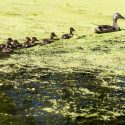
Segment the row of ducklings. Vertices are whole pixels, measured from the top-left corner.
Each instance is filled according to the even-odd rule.
[[[32,47],[38,44],[38,43],[35,42],[40,41],[35,37],[31,37],[33,38],[27,37],[25,39],[25,42],[22,44],[17,41],[19,40],[13,40],[12,38],[8,38],[6,43],[4,44],[0,44],[0,51],[3,53],[11,53],[14,49],[19,48],[27,48]],[[50,44],[56,40],[60,40],[56,37],[58,36],[54,33],[56,32],[52,32],[50,35],[50,38],[46,39],[43,39],[41,42],[41,44],[45,45],[46,44]],[[64,39],[68,39],[72,38],[74,34],[72,33],[76,30],[74,28],[70,27],[70,33],[68,34],[63,34],[61,38]]]

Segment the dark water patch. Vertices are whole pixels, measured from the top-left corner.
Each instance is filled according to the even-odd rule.
[[[75,125],[77,124],[82,125],[91,123],[98,124],[109,124],[108,120],[111,121],[112,119],[121,122],[122,120],[122,114],[124,118],[125,103],[124,99],[125,95],[125,91],[122,88],[121,84],[116,82],[116,78],[115,75],[105,77],[100,75],[103,72],[100,70],[95,70],[91,71],[91,70],[86,71],[69,73],[55,72],[49,71],[49,69],[36,68],[31,66],[25,65],[16,72],[8,73],[0,73],[0,92],[1,90],[0,96],[1,100],[7,100],[5,102],[1,101],[0,106],[1,104],[0,114],[2,118],[6,118],[5,117],[6,112],[8,115],[7,119],[3,123],[1,118],[0,123],[3,124],[7,123],[9,125],[11,121],[11,123],[19,125],[42,125],[40,124],[49,125]],[[119,112],[119,117],[115,117],[115,112]],[[103,120],[106,115],[107,121]],[[112,88],[111,86],[116,86],[116,88]],[[117,87],[121,87],[118,90]],[[104,84],[107,83],[107,86]]]

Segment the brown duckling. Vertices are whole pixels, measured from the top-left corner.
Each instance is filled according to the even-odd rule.
[[[24,45],[25,48],[28,48],[36,45],[36,43],[35,42],[39,40],[35,37],[32,37],[32,40],[30,37],[26,37]]]
[[[11,43],[13,43],[13,39],[12,38],[8,38],[6,44],[9,48],[14,48],[13,44]]]
[[[6,45],[2,50],[2,53],[10,54],[12,51],[13,50]]]
[[[56,37],[58,36],[54,33],[56,32],[52,32],[50,35],[50,38],[46,39],[43,39],[42,42],[44,44],[49,44],[53,42],[55,37]]]
[[[0,44],[0,49],[1,51],[4,47],[8,46],[12,47],[11,42],[13,42],[12,38],[8,38],[6,44]]]
[[[36,37],[32,37],[31,44],[33,46],[37,44],[34,42],[39,41]]]
[[[14,48],[21,48],[22,46],[22,44],[17,41],[19,40],[13,40],[12,44]]]
[[[6,43],[9,44],[10,44],[14,41],[13,40],[12,38],[8,38]]]
[[[24,46],[26,48],[27,48],[31,47],[31,43],[29,42],[31,42],[31,38],[30,37],[26,37],[25,40],[23,47]]]
[[[68,39],[72,38],[74,34],[72,33],[76,31],[75,30],[73,27],[70,27],[70,33],[68,34],[64,34],[62,37],[62,39]]]

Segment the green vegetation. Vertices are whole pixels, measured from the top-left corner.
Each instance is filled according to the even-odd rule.
[[[51,32],[55,32],[60,38],[63,33],[68,33],[70,27],[74,27],[76,30],[75,36],[69,40],[59,40],[47,45],[38,45],[34,47],[14,50],[13,54],[4,56],[0,54],[0,100],[7,100],[7,102],[0,102],[0,124],[9,125],[8,120],[18,125],[25,124],[27,125],[33,122],[34,125],[37,120],[31,121],[32,117],[36,115],[41,116],[45,121],[43,122],[45,125],[48,123],[51,125],[59,125],[57,121],[58,121],[66,125],[65,120],[66,117],[69,125],[77,124],[82,125],[89,121],[94,122],[90,119],[106,121],[121,119],[121,124],[125,114],[124,81],[122,87],[120,82],[124,80],[125,72],[125,55],[124,57],[125,49],[125,20],[119,20],[119,24],[122,30],[118,32],[103,34],[95,34],[94,31],[95,24],[112,24],[112,16],[114,12],[119,12],[125,17],[125,13],[124,0],[117,1],[111,0],[106,1],[102,0],[34,0],[17,0],[19,1],[11,0],[0,0],[0,43],[4,43],[8,37],[11,37],[18,40],[23,43],[26,36],[35,36],[39,39],[48,38]],[[21,112],[20,111],[27,115],[28,114],[24,123],[20,123],[22,117],[17,115]],[[37,107],[28,107],[32,100],[34,105],[38,102],[45,104]],[[18,105],[18,101],[23,105],[26,102],[24,109]],[[19,108],[16,113],[10,113],[13,109],[17,110]],[[39,111],[44,112],[44,114],[37,114]],[[12,96],[14,95],[20,95],[18,100],[18,97]],[[50,122],[45,120],[50,117]],[[57,116],[53,118],[49,114]],[[81,86],[77,86],[78,82]],[[7,106],[10,109],[6,109]],[[27,124],[27,118],[29,122]]]
[[[53,70],[64,71],[70,71],[84,69],[102,68],[115,71],[115,72],[119,72],[124,74],[124,64],[125,66],[124,57],[124,41],[125,37],[124,34],[124,30],[119,32],[106,34],[100,34],[102,35],[95,34],[93,30],[95,26],[91,23],[100,24],[112,24],[112,14],[117,11],[124,15],[124,11],[123,0],[119,2],[115,2],[112,0],[108,1],[90,0],[85,0],[81,1],[81,0],[76,1],[64,0],[59,1],[55,0],[53,2],[50,0],[27,0],[27,2],[23,1],[7,0],[1,0],[1,11],[0,18],[1,16],[0,25],[1,30],[0,32],[1,44],[9,37],[17,39],[21,42],[23,42],[23,39],[27,36],[35,36],[40,39],[45,38],[49,36],[50,32],[55,31],[59,37],[64,33],[68,32],[70,26],[76,28],[76,35],[73,39],[64,41],[60,40],[55,42],[50,45],[42,46],[38,46],[28,49],[16,50],[14,54],[12,54],[10,58],[6,59],[1,59],[0,63],[2,66],[0,70],[6,72],[10,72],[18,69],[24,65],[28,65],[43,68],[47,67]],[[123,30],[125,21],[120,19],[119,24]],[[99,46],[99,50],[91,51],[98,46]],[[7,64],[14,64],[13,69]]]

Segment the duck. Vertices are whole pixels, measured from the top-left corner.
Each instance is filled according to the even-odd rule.
[[[12,38],[8,38],[6,43],[4,44],[0,44],[0,50],[1,50],[7,46],[11,48],[12,48],[12,46],[11,42],[13,41]]]
[[[13,40],[12,38],[8,38],[6,43],[9,44],[10,44],[14,41]]]
[[[14,41],[10,44],[12,44],[14,48],[21,48],[22,46],[22,44],[17,41],[19,40],[14,39],[16,40],[12,40]]]
[[[29,42],[31,42],[31,38],[30,37],[26,37],[25,39],[24,46],[23,44],[24,48],[27,48],[31,47],[31,43]]]
[[[37,44],[34,42],[39,41],[36,37],[32,37],[31,44],[33,46]]]
[[[13,50],[10,48],[9,47],[7,44],[2,50],[2,53],[6,54],[10,54]]]
[[[113,16],[113,25],[98,25],[95,29],[95,33],[99,33],[98,34],[102,33],[106,33],[113,32],[120,31],[120,28],[117,23],[118,19],[125,19],[125,17],[124,17],[119,13],[114,13]]]
[[[62,35],[62,39],[68,39],[72,38],[74,34],[72,33],[76,31],[75,30],[73,27],[70,27],[70,33],[68,34],[64,34]]]
[[[36,43],[35,42],[39,40],[35,37],[32,37],[32,40],[30,37],[26,37],[24,45],[25,48],[28,48],[36,45]]]
[[[50,38],[46,39],[43,39],[42,42],[44,44],[51,44],[54,40],[55,36],[56,37],[58,36],[54,33],[56,32],[52,32],[50,35]]]
[[[12,38],[8,38],[6,44],[9,48],[14,48],[13,44],[11,43],[13,43],[13,39]]]

